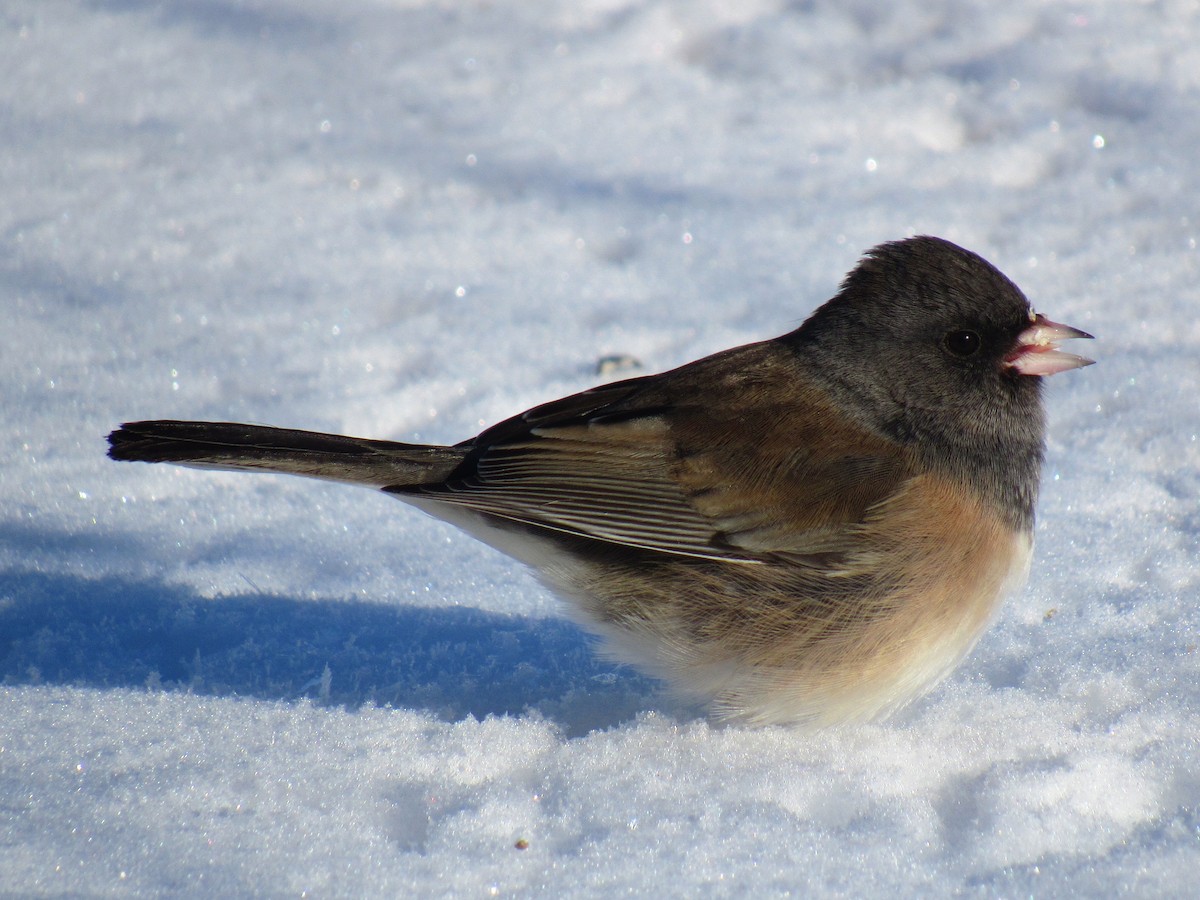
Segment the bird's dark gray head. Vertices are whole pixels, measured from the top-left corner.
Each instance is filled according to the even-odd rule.
[[[794,346],[806,370],[859,417],[865,425],[912,447],[931,462],[967,472],[973,482],[1017,484],[1030,517],[1042,451],[1044,424],[1040,376],[1020,374],[1010,363],[1022,336],[1035,322],[1028,299],[1005,275],[979,256],[938,237],[916,237],[874,247],[845,279],[839,292],[785,340]]]
[[[1034,322],[1031,306],[1019,288],[986,260],[949,242],[934,237],[917,237],[874,247],[844,281],[838,294],[816,311],[792,337],[798,350],[819,368],[815,375],[860,398],[895,439],[919,438],[931,428],[946,431],[945,437],[1000,436],[1041,442],[1040,377],[1019,374],[1009,363],[1022,335]]]

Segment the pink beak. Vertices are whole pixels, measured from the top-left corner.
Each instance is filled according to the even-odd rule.
[[[1094,364],[1094,360],[1060,350],[1058,346],[1060,341],[1072,339],[1090,339],[1094,336],[1073,327],[1053,322],[1041,314],[1036,314],[1031,326],[1019,334],[1015,348],[1006,358],[1006,363],[1019,374],[1040,376],[1049,375]]]

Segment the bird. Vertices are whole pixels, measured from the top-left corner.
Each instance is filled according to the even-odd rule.
[[[914,236],[867,250],[833,296],[791,333],[716,353],[672,370],[608,383],[534,407],[453,446],[420,445],[238,423],[162,420],[125,423],[108,436],[110,458],[207,468],[286,473],[373,487],[454,525],[525,564],[566,603],[568,614],[600,638],[601,654],[659,678],[684,699],[704,703],[715,721],[818,728],[880,720],[929,690],[961,661],[1028,574],[1046,430],[1043,377],[1093,364],[1059,344],[1092,335],[1034,312],[1020,288],[981,256],[935,236]]]

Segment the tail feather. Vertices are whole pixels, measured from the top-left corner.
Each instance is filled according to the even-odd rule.
[[[124,424],[109,435],[109,455],[113,460],[175,463],[192,467],[277,472],[379,487],[411,486],[443,482],[465,457],[465,450],[448,447],[408,444],[246,424],[158,420]]]

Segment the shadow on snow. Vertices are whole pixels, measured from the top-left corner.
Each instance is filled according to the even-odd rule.
[[[9,571],[0,574],[0,678],[7,684],[51,684],[178,691],[277,700],[307,699],[354,708],[364,704],[423,709],[447,720],[536,711],[574,735],[619,723],[657,701],[654,682],[595,659],[591,640],[570,622],[553,619],[538,620],[466,608],[423,608],[345,601],[308,601],[259,593],[212,599],[172,585],[110,577],[91,579],[68,575]]]

